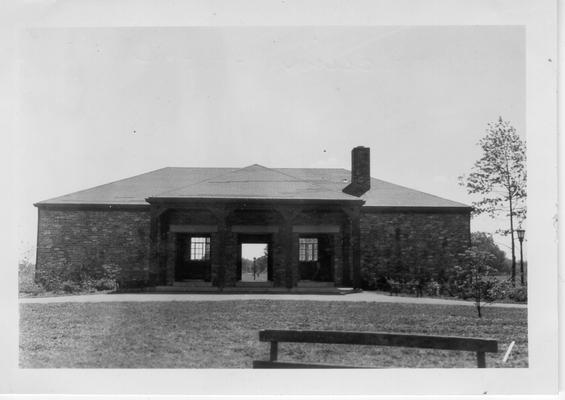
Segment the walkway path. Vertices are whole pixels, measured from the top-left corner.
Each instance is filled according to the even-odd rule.
[[[363,292],[345,295],[319,295],[297,294],[162,294],[140,293],[114,294],[97,294],[68,296],[23,298],[19,299],[20,304],[37,303],[56,303],[77,302],[81,303],[94,302],[140,302],[163,301],[223,301],[246,300],[279,300],[328,301],[357,302],[396,303],[428,304],[437,305],[457,305],[474,306],[473,302],[460,300],[429,298],[422,298],[395,296],[372,292]],[[496,303],[488,305],[488,307],[519,308],[527,308],[526,304]]]

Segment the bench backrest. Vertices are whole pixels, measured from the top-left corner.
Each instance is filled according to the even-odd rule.
[[[498,351],[497,341],[493,339],[486,339],[459,337],[426,335],[404,334],[373,332],[326,331],[281,330],[260,330],[259,335],[259,340],[265,342],[271,342],[271,362],[276,360],[278,351],[277,346],[278,342],[314,343],[335,344],[366,345],[405,347],[428,349],[470,351],[476,352],[478,367],[483,369],[486,365],[485,353]]]
[[[367,345],[410,347],[449,350],[458,350],[479,352],[498,352],[497,341],[492,339],[484,339],[460,337],[405,334],[370,332],[326,331],[279,330],[263,330],[259,332],[259,340],[265,342],[289,342],[312,343]]]

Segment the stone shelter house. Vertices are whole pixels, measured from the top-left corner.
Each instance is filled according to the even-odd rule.
[[[64,274],[76,267],[86,271],[112,264],[118,269],[121,287],[185,287],[221,290],[245,286],[242,277],[241,248],[248,243],[265,243],[268,263],[265,282],[253,282],[256,286],[282,290],[319,286],[344,287],[359,287],[372,276],[385,274],[399,265],[411,269],[453,265],[458,256],[470,243],[470,206],[376,179],[370,176],[370,150],[366,146],[352,149],[352,169],[269,168],[256,164],[241,168],[165,168],[37,203],[38,213],[38,234],[36,269],[38,276]]]

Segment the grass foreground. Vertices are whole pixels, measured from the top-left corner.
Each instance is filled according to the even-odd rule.
[[[527,309],[485,307],[483,319],[477,318],[475,307],[465,306],[352,302],[287,301],[282,300],[242,300],[234,301],[142,302],[20,304],[20,368],[250,368],[253,359],[268,359],[269,344],[258,342],[258,330],[265,329],[345,330],[461,336],[498,339],[499,352],[495,354],[486,353],[487,367],[528,367],[527,324]],[[476,355],[470,352],[427,350],[366,346],[283,343],[279,345],[279,360],[286,361],[324,363],[381,368],[423,368],[436,367],[476,368]],[[504,354],[512,340],[517,342],[506,364],[501,363]]]

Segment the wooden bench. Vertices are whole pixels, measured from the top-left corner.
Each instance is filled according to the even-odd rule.
[[[371,368],[369,367],[339,366],[333,365],[281,362],[277,361],[278,355],[278,342],[338,344],[387,346],[419,348],[428,349],[469,351],[476,352],[477,358],[477,368],[486,368],[485,352],[496,353],[498,349],[497,341],[492,339],[486,339],[442,336],[364,332],[332,331],[273,330],[260,330],[259,335],[260,342],[271,342],[269,361],[253,360],[253,368]]]

